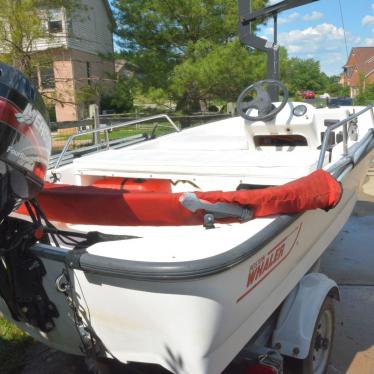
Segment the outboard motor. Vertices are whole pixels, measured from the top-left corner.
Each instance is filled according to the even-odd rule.
[[[48,297],[43,286],[43,278],[46,274],[44,264],[30,249],[38,240],[36,233],[41,227],[39,216],[32,214],[33,218],[32,222],[16,219],[8,215],[23,202],[30,200],[32,204],[27,203],[28,209],[32,210],[31,206],[35,207],[37,203],[33,200],[43,187],[51,149],[51,139],[46,109],[40,95],[36,89],[24,75],[12,67],[0,63],[0,296],[6,303],[13,319],[17,321],[22,321],[32,325],[44,332],[50,331],[55,327],[54,318],[58,317],[58,310]]]
[[[51,151],[51,139],[48,113],[41,97],[34,86],[21,72],[7,65],[0,63],[0,222],[7,216],[23,201],[34,198],[42,189]]]

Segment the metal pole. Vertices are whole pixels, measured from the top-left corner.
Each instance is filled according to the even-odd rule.
[[[94,108],[94,129],[96,130],[100,128],[99,108],[95,103]],[[98,145],[100,142],[100,136],[98,132],[95,132],[94,135],[94,145]]]
[[[274,42],[270,42],[265,39],[259,37],[254,34],[251,25],[252,21],[248,22],[246,20],[246,15],[252,14],[252,0],[239,0],[239,35],[242,43],[256,49],[267,53],[267,79],[280,80],[279,65],[279,46],[276,44],[277,40],[277,31],[278,25],[276,12],[272,13],[274,20]],[[272,101],[279,101],[278,89],[274,87],[269,87],[268,91]]]
[[[345,123],[343,125],[343,154],[345,157],[348,153],[348,125],[349,124]]]
[[[268,57],[268,79],[278,80],[280,79],[279,58],[279,50],[277,34],[278,30],[277,13],[314,2],[319,0],[284,0],[277,3],[258,10],[252,10],[252,0],[238,0],[239,20],[239,36],[242,43],[258,50],[266,52]],[[259,37],[254,34],[250,24],[256,20],[262,20],[272,16],[274,19],[274,39],[273,43]],[[269,93],[273,101],[278,101],[278,90],[270,89]]]
[[[277,45],[278,37],[278,17],[276,13],[273,15],[274,25],[274,41],[271,48],[267,51],[268,55],[268,78],[275,80],[280,80],[280,73],[279,50],[279,46]],[[279,101],[279,90],[277,86],[270,86],[268,89],[269,94],[273,102],[275,101]]]
[[[107,149],[111,148],[110,147],[110,143],[109,132],[107,128],[105,131],[106,145]]]

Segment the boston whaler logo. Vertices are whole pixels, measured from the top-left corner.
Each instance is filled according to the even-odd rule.
[[[279,246],[274,248],[270,252],[263,256],[255,263],[250,267],[247,283],[247,287],[251,286],[264,274],[271,268],[281,260],[284,256],[285,243],[283,241]]]
[[[297,242],[302,225],[301,222],[292,232],[276,245],[270,249],[267,253],[260,257],[260,258],[250,265],[246,286],[246,291],[238,298],[237,303],[243,299],[276,268],[291,252]]]

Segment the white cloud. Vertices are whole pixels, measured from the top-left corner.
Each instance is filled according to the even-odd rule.
[[[370,47],[374,47],[374,37],[369,37],[371,38],[366,38],[363,43],[363,46]]]
[[[365,26],[366,26],[374,24],[374,16],[370,15],[367,15],[363,17],[362,21],[362,25]]]
[[[338,50],[344,47],[344,30],[341,28],[329,23],[325,23],[303,29],[297,29],[287,32],[281,33],[279,37],[280,43],[293,50],[303,51],[305,53],[309,53],[317,51],[330,50]],[[360,38],[355,37],[349,33],[347,33],[347,38],[351,43],[356,44],[360,41]]]
[[[273,35],[274,33],[274,27],[266,27],[263,31],[264,34],[267,35]]]
[[[341,68],[345,63],[347,58],[344,39],[344,30],[330,23],[323,23],[321,24],[303,29],[297,29],[286,32],[280,33],[279,38],[279,43],[287,48],[290,57],[310,58],[311,56],[316,59],[321,61],[321,68],[328,74],[337,74],[341,72]],[[345,34],[350,45],[362,45],[363,41],[358,37],[356,37],[350,33]],[[370,43],[369,39],[363,43]]]
[[[294,12],[285,17],[279,17],[278,20],[278,24],[281,25],[293,22],[294,21],[300,17],[300,14],[296,12]]]
[[[374,16],[372,15],[365,15],[362,20],[361,22],[363,26],[368,26],[374,24]],[[371,6],[373,13],[374,11],[374,3],[372,3]]]
[[[305,53],[314,51],[319,50],[326,47],[332,41],[341,41],[344,37],[344,33],[342,28],[339,28],[332,24],[327,23],[323,23],[313,27],[309,27],[303,30],[297,29],[289,31],[290,32],[281,33],[279,38],[281,43],[283,43],[289,48],[294,49],[300,51],[305,51]],[[334,44],[333,43],[334,48],[338,48],[335,42]]]
[[[308,14],[306,14],[303,18],[303,20],[308,21],[318,20],[324,17],[323,13],[322,13],[318,11],[312,11],[312,13]]]

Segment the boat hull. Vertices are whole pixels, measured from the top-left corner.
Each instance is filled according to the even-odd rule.
[[[87,272],[77,269],[73,270],[71,280],[84,317],[100,339],[109,353],[123,362],[138,362],[157,363],[174,372],[182,373],[211,374],[220,373],[259,329],[320,257],[350,216],[356,201],[356,197],[372,155],[368,155],[346,175],[342,183],[344,192],[340,203],[333,209],[327,212],[319,210],[310,211],[293,217],[285,228],[247,259],[211,275],[185,279],[143,280],[120,276],[111,276],[98,272]],[[47,334],[22,323],[16,323],[38,340],[57,349],[70,353],[81,354],[80,346],[81,342],[75,328],[73,314],[67,303],[64,295],[56,290],[55,283],[65,268],[66,251],[39,246],[33,250],[42,260],[47,270],[43,283],[48,295],[59,311],[60,316],[55,322],[57,327]],[[0,310],[11,320],[10,313],[4,301],[0,299]]]

